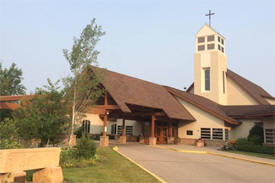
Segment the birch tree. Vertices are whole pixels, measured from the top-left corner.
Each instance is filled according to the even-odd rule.
[[[96,24],[95,19],[93,19],[83,30],[79,38],[74,38],[74,43],[71,50],[64,49],[63,51],[64,55],[70,66],[72,76],[64,79],[64,83],[67,94],[66,100],[68,100],[71,104],[71,127],[69,141],[69,145],[71,145],[72,139],[74,133],[74,129],[76,122],[82,118],[88,107],[92,106],[103,93],[103,89],[100,84],[103,77],[103,72],[98,70],[92,70],[91,65],[97,66],[97,60],[99,53],[95,48],[98,42],[103,35],[106,33],[102,31],[102,27]]]

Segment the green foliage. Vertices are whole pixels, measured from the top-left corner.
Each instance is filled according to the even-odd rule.
[[[264,146],[256,144],[252,144],[254,143],[250,141],[245,138],[239,138],[241,139],[237,139],[235,145],[236,150],[243,151],[259,153],[274,155],[275,153],[275,147]]]
[[[23,79],[22,74],[22,70],[17,68],[15,63],[11,63],[13,64],[8,68],[3,69],[2,66],[1,62],[0,64],[0,96],[15,95],[24,94],[25,92],[25,88],[21,83]]]
[[[63,167],[75,167],[77,162],[78,162],[78,158],[77,149],[75,148],[69,148],[71,147],[62,149],[60,157],[60,165]]]
[[[258,124],[255,125],[250,129],[248,137],[248,140],[255,144],[262,144],[264,141],[264,135],[262,126],[261,126]]]
[[[86,135],[82,135],[82,136],[78,141],[76,147],[78,153],[78,157],[79,159],[83,158],[85,159],[89,159],[93,157],[94,157],[94,156],[96,152],[96,145],[93,141],[86,137]]]
[[[40,139],[41,141],[41,147],[49,144],[56,144],[61,141],[64,136],[66,135],[69,128],[68,107],[67,103],[64,100],[64,95],[65,95],[63,90],[59,91],[58,82],[53,83],[48,79],[49,86],[45,86],[45,89],[37,89],[35,94],[32,98],[21,101],[19,108],[13,112],[13,117],[17,127],[20,138],[25,140]]]
[[[21,148],[23,147],[19,142],[17,130],[18,130],[14,121],[14,120],[8,118],[4,118],[6,119],[0,123],[0,149],[12,149]]]
[[[1,140],[0,141],[0,149],[14,149],[23,148],[23,145],[22,145],[17,141],[9,139],[3,139]]]
[[[4,139],[8,139],[12,140],[17,139],[18,135],[18,129],[17,129],[15,121],[13,119],[5,118],[5,120],[0,123],[0,140]]]
[[[0,109],[0,124],[1,122],[2,121],[6,118],[11,118],[12,116],[12,110],[6,109]]]

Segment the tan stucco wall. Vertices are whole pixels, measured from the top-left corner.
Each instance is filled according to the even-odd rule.
[[[249,95],[241,88],[232,80],[228,78],[227,79],[227,92],[228,90],[227,97],[227,105],[259,105],[259,103]]]
[[[184,122],[180,123],[178,131],[178,134],[180,138],[185,138],[196,139],[200,138],[200,128],[221,128],[225,129],[224,122],[223,120],[219,119],[212,115],[208,113],[203,111],[195,106],[189,103],[184,101],[181,99],[177,97],[176,98],[192,115],[197,120],[194,122],[188,122],[190,123]],[[193,130],[193,135],[191,136],[186,134],[187,129],[188,130]]]
[[[243,122],[242,123],[241,125],[232,127],[230,132],[229,133],[230,140],[231,139],[246,138],[249,134],[250,129],[254,126],[256,122],[262,122],[261,120],[253,119],[244,119],[239,121]]]

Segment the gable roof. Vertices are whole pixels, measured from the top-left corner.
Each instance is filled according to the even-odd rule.
[[[258,102],[261,104],[265,105],[269,105],[269,103],[263,98],[265,97],[269,98],[273,98],[272,96],[261,87],[250,81],[246,79],[232,71],[228,69],[226,73],[228,78],[229,78],[235,82],[238,86],[244,90],[253,98]]]
[[[202,110],[203,110],[211,114],[216,117],[225,121],[231,124],[238,124],[240,123],[236,120],[230,117],[224,112],[222,108],[220,108],[220,105],[204,97],[186,92],[181,90],[165,86],[166,89],[172,94],[180,98],[185,101],[194,105]]]
[[[184,120],[194,121],[195,119],[185,108],[185,107],[178,103],[174,97],[170,95],[170,94],[163,86],[146,81],[129,76],[114,72],[104,69],[103,77],[103,81],[102,83],[112,97],[123,112],[132,112],[128,106],[128,104],[136,105],[146,107],[154,108],[163,110],[169,118]],[[97,69],[101,69],[96,67],[92,67],[92,70]]]

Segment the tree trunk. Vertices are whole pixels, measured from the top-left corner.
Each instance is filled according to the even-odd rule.
[[[74,134],[74,130],[75,116],[75,107],[76,93],[76,85],[74,88],[73,106],[72,107],[72,115],[71,128],[71,132],[69,138],[69,144],[67,145],[71,146],[72,140]]]

